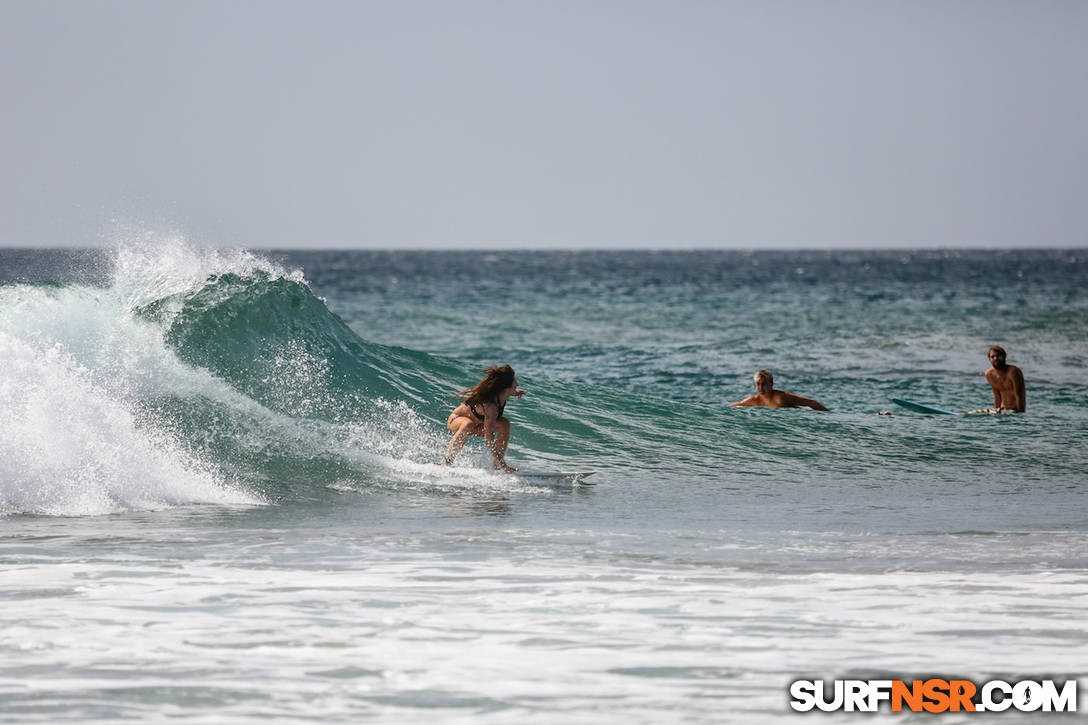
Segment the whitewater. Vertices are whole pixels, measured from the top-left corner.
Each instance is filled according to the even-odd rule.
[[[859,714],[799,715],[787,706],[790,681],[818,678],[1084,679],[1088,582],[1088,382],[1088,257],[1081,250],[826,252],[263,252],[205,249],[181,238],[154,238],[102,250],[0,250],[0,722],[522,722],[598,723],[856,721]],[[528,395],[506,407],[513,429],[508,461],[528,471],[595,470],[594,485],[545,485],[494,473],[478,440],[447,470],[440,467],[454,393],[477,382],[485,365],[511,363]],[[985,351],[1001,343],[1027,378],[1028,412],[1020,416],[925,416],[890,407],[895,396],[961,411],[990,405]],[[752,392],[751,375],[772,368],[779,387],[822,401],[832,412],[728,408]],[[942,715],[942,722],[1037,722],[1038,714]],[[876,720],[903,723],[917,716],[883,711]]]

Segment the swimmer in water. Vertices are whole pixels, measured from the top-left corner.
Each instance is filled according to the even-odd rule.
[[[759,371],[753,376],[757,393],[742,400],[730,404],[730,406],[784,408],[807,407],[820,411],[829,411],[826,407],[816,400],[797,395],[781,390],[775,390],[773,386],[773,376],[771,372],[765,369]]]
[[[985,376],[992,388],[994,399],[994,407],[990,409],[983,409],[971,413],[984,413],[999,414],[1016,412],[1021,413],[1026,411],[1026,392],[1023,374],[1018,366],[1006,364],[1006,352],[1000,345],[989,348],[988,357],[992,367],[985,371]]]

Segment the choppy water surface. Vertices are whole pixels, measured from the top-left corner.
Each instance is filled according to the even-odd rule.
[[[248,253],[203,251],[174,241],[98,253],[0,250],[0,722],[159,720],[246,722],[276,718],[341,722],[765,722],[790,719],[786,683],[802,677],[1084,677],[1088,445],[1088,264],[1082,252],[796,252]],[[533,470],[596,469],[595,486],[541,486],[492,474],[478,442],[448,471],[438,469],[451,393],[475,382],[482,364],[512,363],[529,394],[506,408],[514,426],[510,462]],[[982,373],[991,344],[1003,344],[1028,378],[1026,416],[974,417],[876,416],[900,396],[960,411],[991,404]],[[832,411],[729,409],[724,404],[750,394],[752,371],[774,369],[778,386],[823,401]]]

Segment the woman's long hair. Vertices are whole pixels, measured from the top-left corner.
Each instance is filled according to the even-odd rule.
[[[494,366],[487,369],[485,376],[478,384],[466,390],[460,391],[457,395],[465,398],[465,402],[470,405],[489,403],[497,400],[501,392],[511,386],[515,380],[515,373],[510,365]]]

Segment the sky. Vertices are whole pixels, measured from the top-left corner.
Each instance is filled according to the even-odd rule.
[[[210,245],[276,248],[1088,247],[1088,2],[1039,0],[880,1],[524,0],[1,0],[0,16],[0,246],[90,246],[115,244],[120,237],[174,233]]]

